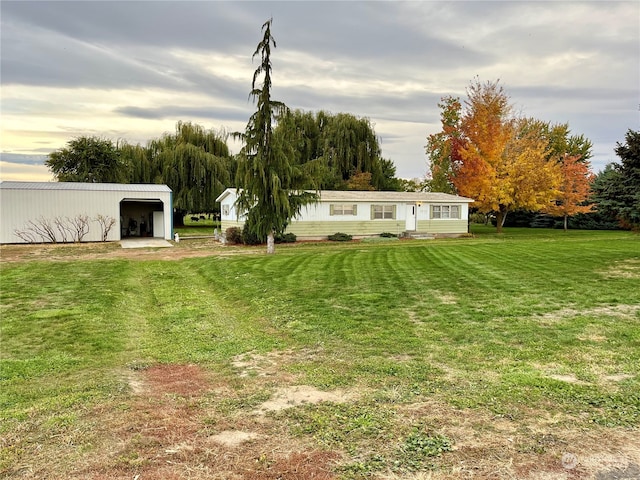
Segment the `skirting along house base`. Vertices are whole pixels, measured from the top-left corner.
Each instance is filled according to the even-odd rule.
[[[152,237],[172,239],[172,192],[167,185],[57,182],[23,182],[5,181],[0,183],[0,243],[29,243],[115,241],[129,237]]]
[[[319,191],[319,201],[302,208],[299,216],[292,220],[285,232],[293,233],[300,239],[321,239],[338,232],[349,234],[355,237],[376,236],[386,232],[401,236],[430,236],[437,237],[458,236],[468,233],[468,220],[469,204],[475,200],[468,198],[450,194],[431,192],[334,191]],[[221,227],[223,232],[230,227],[243,227],[245,220],[244,213],[236,210],[237,190],[229,187],[215,200],[221,204]]]

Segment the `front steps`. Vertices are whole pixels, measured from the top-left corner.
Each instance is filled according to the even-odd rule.
[[[402,235],[403,238],[420,239],[435,239],[436,235],[432,233],[413,231],[405,231]]]

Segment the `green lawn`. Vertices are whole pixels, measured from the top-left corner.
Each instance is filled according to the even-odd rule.
[[[184,226],[180,227],[174,227],[174,233],[178,233],[182,237],[205,236],[213,236],[216,227],[220,224],[211,218],[200,219],[198,214],[198,221],[194,221],[191,219],[192,215],[188,215],[183,218]],[[208,215],[204,216],[208,218]]]
[[[121,452],[108,456],[96,431],[96,408],[110,419],[135,407],[126,372],[137,373],[157,364],[197,365],[225,389],[204,394],[193,404],[196,436],[247,426],[243,418],[285,384],[308,385],[323,391],[351,391],[350,402],[309,403],[268,414],[280,438],[293,439],[308,450],[339,453],[330,470],[338,478],[372,478],[428,470],[453,479],[464,454],[471,455],[459,418],[469,416],[465,432],[489,449],[491,436],[500,436],[496,422],[511,422],[516,462],[541,465],[584,433],[638,437],[640,409],[640,238],[632,233],[507,229],[501,236],[484,227],[474,226],[474,238],[439,240],[281,246],[273,257],[262,254],[263,247],[243,250],[243,255],[223,255],[167,261],[128,259],[4,262],[1,271],[0,428],[0,475],[23,479],[26,464],[49,478],[83,478],[77,463],[106,458],[128,479],[153,464],[152,445],[128,446],[134,462]],[[263,364],[277,363],[274,374],[262,376],[257,368],[240,378],[236,363],[240,355]],[[40,451],[67,459],[49,463]],[[557,442],[549,445],[535,435],[552,435]],[[253,468],[275,468],[277,458]],[[56,438],[74,443],[60,448]],[[205,465],[202,455],[188,461]],[[438,414],[423,410],[429,404]],[[626,455],[627,464],[639,461]]]

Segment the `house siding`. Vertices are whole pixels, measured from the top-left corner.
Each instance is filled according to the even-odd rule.
[[[466,234],[468,230],[468,204],[473,200],[446,194],[423,194],[395,192],[328,192],[321,192],[321,201],[304,206],[299,215],[292,220],[286,231],[302,239],[321,239],[338,232],[349,234],[358,237],[379,235],[384,232],[401,234],[407,230],[407,219],[415,207],[417,232],[446,236]],[[221,227],[223,231],[231,227],[244,227],[244,215],[238,218],[235,207],[236,191],[230,188],[218,198],[222,209]],[[432,205],[459,205],[460,219],[431,219],[430,214]],[[392,206],[395,218],[391,219],[372,219],[373,205]],[[355,214],[335,215],[332,205],[356,205]]]
[[[287,228],[286,232],[294,233],[297,237],[319,238],[328,236],[338,232],[356,236],[367,236],[378,235],[384,232],[399,234],[404,231],[404,221],[390,220],[374,220],[372,221],[343,221],[339,222],[329,221],[304,221],[294,222]]]
[[[460,219],[432,219],[428,220],[418,220],[418,231],[433,234],[463,234],[468,232],[468,221]]]

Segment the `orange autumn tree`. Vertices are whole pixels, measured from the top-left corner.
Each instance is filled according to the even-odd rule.
[[[372,176],[371,172],[362,172],[358,171],[352,175],[346,183],[346,190],[368,191],[372,191],[376,189],[371,185]]]
[[[580,213],[586,213],[592,210],[592,205],[587,203],[588,200],[591,195],[591,185],[595,177],[591,171],[589,162],[582,160],[580,155],[565,155],[562,159],[560,164],[561,178],[560,192],[556,199],[545,211],[554,216],[562,216],[564,223],[564,230],[567,231],[568,227],[568,217]]]
[[[540,130],[532,127],[532,121],[525,119],[517,119],[514,115],[508,96],[498,82],[481,83],[475,80],[467,90],[468,99],[465,103],[465,111],[462,118],[461,127],[465,142],[459,152],[459,158],[453,167],[453,182],[459,195],[474,198],[473,206],[483,213],[496,213],[497,231],[501,232],[507,214],[516,209],[525,209],[533,211],[544,210],[557,195],[560,182],[560,172],[557,163],[547,161],[548,142]]]

